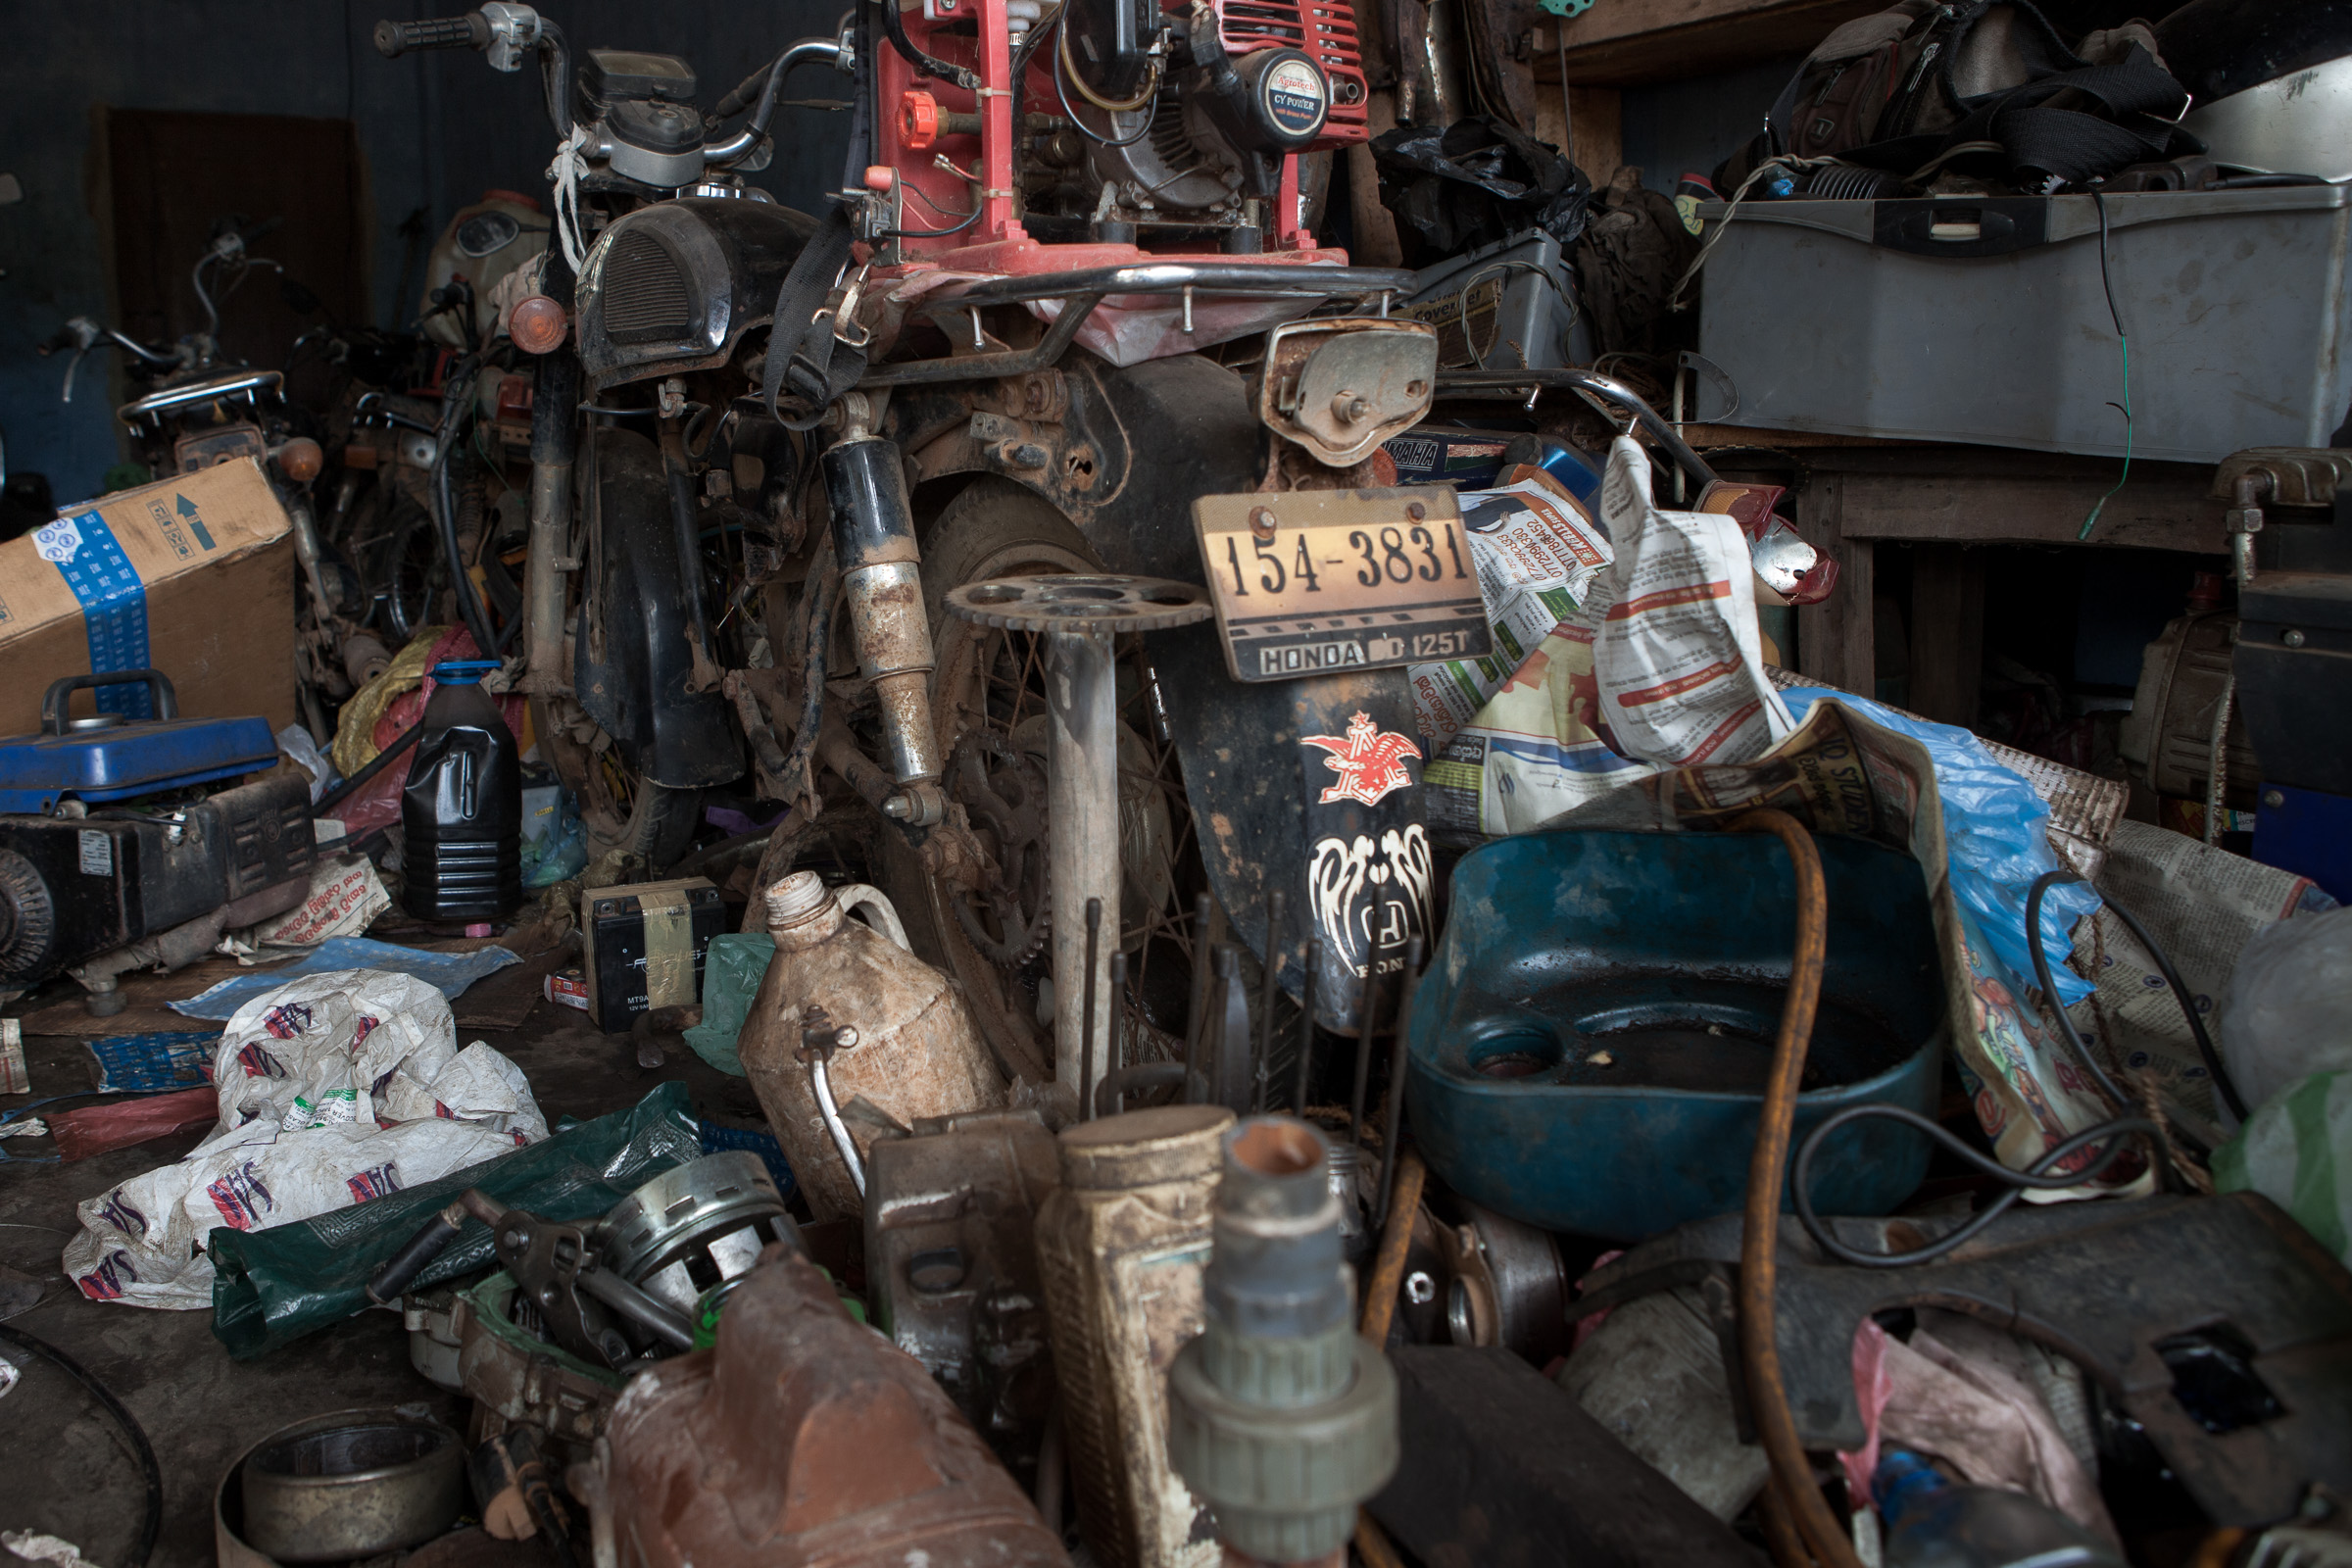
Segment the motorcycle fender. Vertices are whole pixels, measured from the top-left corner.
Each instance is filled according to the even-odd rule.
[[[1242,684],[1230,676],[1218,627],[1211,621],[1150,635],[1149,648],[1212,889],[1246,948],[1265,953],[1269,890],[1285,890],[1283,986],[1300,996],[1308,937],[1326,941],[1317,1010],[1328,1027],[1352,1033],[1366,964],[1394,973],[1404,937],[1430,932],[1430,872],[1411,685],[1403,668]],[[974,404],[938,397],[901,398],[892,410],[927,482],[962,472],[991,472],[1032,488],[1069,515],[1109,571],[1205,583],[1189,509],[1195,495],[1254,490],[1265,464],[1265,437],[1239,374],[1202,357],[1181,356],[1120,368],[1079,360],[1059,373],[1068,409],[1057,425],[972,413]],[[1402,781],[1344,794],[1317,739],[1347,738],[1360,714],[1403,743]]]
[[[604,430],[597,434],[598,521],[574,646],[574,699],[613,739],[631,769],[665,788],[691,788],[732,782],[746,770],[725,701],[718,692],[689,692],[692,659],[684,579],[674,541],[667,480],[655,443],[634,432]]]

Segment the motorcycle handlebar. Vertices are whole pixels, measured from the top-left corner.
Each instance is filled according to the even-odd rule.
[[[378,21],[372,38],[377,51],[388,60],[416,50],[457,48],[485,49],[493,34],[488,21],[478,10],[463,16],[410,22]]]

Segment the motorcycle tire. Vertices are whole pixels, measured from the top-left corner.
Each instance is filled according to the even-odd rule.
[[[931,705],[952,803],[963,805],[974,828],[993,839],[981,803],[965,798],[964,765],[1015,770],[1038,800],[1028,821],[1043,826],[1044,729],[1041,673],[1028,635],[983,628],[948,612],[944,596],[955,587],[999,576],[1104,570],[1079,530],[1053,505],[1018,485],[991,477],[973,483],[951,501],[924,536],[922,577],[935,653]],[[1155,732],[1140,638],[1121,642],[1121,830],[1125,887],[1119,920],[1131,963],[1123,1032],[1132,1061],[1163,1055],[1180,1039],[1193,969],[1188,911],[1206,883],[1171,745]],[[958,980],[987,1043],[1006,1071],[1042,1083],[1054,1058],[1051,1008],[1040,986],[1052,970],[1043,891],[1043,840],[1032,847],[1026,888],[1005,901],[1019,908],[1010,922],[973,915],[974,895],[948,888],[927,873],[898,834],[884,834],[884,881],[918,954]]]

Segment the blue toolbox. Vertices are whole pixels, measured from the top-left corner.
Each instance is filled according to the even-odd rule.
[[[278,767],[275,742],[266,719],[182,719],[170,679],[147,669],[62,678],[44,692],[39,734],[0,740],[0,987],[21,991],[70,967],[143,944],[138,953],[91,977],[93,1011],[120,1010],[113,973],[147,962],[175,967],[208,951],[221,932],[291,908],[306,896],[316,856],[308,778],[297,769]],[[137,721],[116,711],[70,717],[74,691],[134,683],[148,687],[157,718]],[[248,784],[219,787],[253,773],[266,775]]]

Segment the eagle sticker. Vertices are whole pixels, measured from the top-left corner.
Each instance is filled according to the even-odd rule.
[[[1345,737],[1301,736],[1301,744],[1325,750],[1324,765],[1339,775],[1339,782],[1322,789],[1318,804],[1327,805],[1349,799],[1368,807],[1376,804],[1395,790],[1411,786],[1414,781],[1403,760],[1422,760],[1423,754],[1415,742],[1400,732],[1383,732],[1364,710],[1352,714]]]

